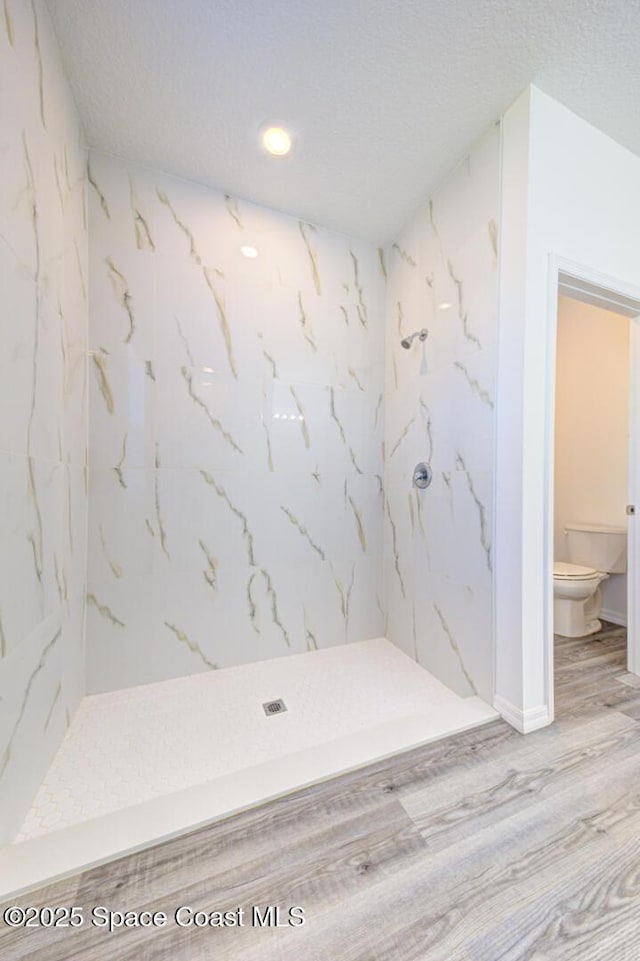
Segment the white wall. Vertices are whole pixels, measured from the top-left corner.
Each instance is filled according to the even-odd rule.
[[[565,528],[571,522],[627,526],[629,427],[629,317],[567,297],[560,297],[558,304],[555,410],[554,537],[554,558],[569,561]],[[613,574],[603,585],[603,609],[618,622],[626,623],[626,574]]]
[[[38,0],[6,0],[0,22],[0,394],[0,844],[13,838],[60,742],[84,690],[84,627],[87,523],[86,452],[87,245],[85,195],[86,156],[77,115],[65,78],[46,6]]]
[[[180,180],[93,153],[90,159],[90,463],[88,682],[90,692],[116,688],[368,638],[382,634],[382,469],[384,333],[384,263],[374,247]],[[239,253],[241,244],[255,244],[260,256],[250,261]]]
[[[535,88],[529,88],[505,115],[503,126],[500,333],[498,380],[498,432],[496,508],[497,706],[525,730],[548,722],[552,695],[549,657],[552,632],[550,567],[553,557],[553,532],[545,505],[550,502],[552,405],[553,401],[556,290],[552,289],[553,257],[564,259],[611,278],[621,287],[640,284],[640,159]]]
[[[387,613],[387,637],[462,696],[479,694],[490,701],[493,695],[493,553],[494,417],[497,311],[497,226],[499,214],[499,127],[492,127],[419,211],[386,252],[388,274],[386,339],[385,442],[385,606]],[[413,465],[423,460],[431,463],[434,481],[426,491],[412,488]],[[429,338],[405,351],[399,340],[425,325],[429,330]]]

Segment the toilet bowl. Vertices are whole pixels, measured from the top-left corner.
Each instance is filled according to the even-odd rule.
[[[585,566],[555,561],[553,575],[554,609],[554,633],[568,637],[582,637],[598,632],[602,625],[598,618],[602,604],[600,585],[610,575]]]
[[[566,539],[566,554],[569,562],[554,561],[553,582],[554,606],[554,633],[569,637],[579,637],[597,633],[602,625],[598,618],[602,607],[602,597],[600,586],[611,574],[626,573],[627,530],[623,527],[595,524],[570,523],[566,525],[564,532]]]

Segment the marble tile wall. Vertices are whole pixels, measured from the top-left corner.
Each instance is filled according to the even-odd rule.
[[[87,653],[89,691],[107,690],[379,636],[382,632],[382,471],[384,364],[384,260],[374,247],[200,187],[92,152],[89,163],[90,283],[90,508]],[[249,260],[240,253],[241,245],[254,245],[259,257]]]
[[[499,213],[499,127],[488,132],[385,253],[388,278],[387,294],[385,420],[385,527],[384,531],[386,636],[460,695],[478,694],[491,702],[493,695],[493,629],[492,594],[493,572],[492,517],[497,306],[497,229]],[[425,492],[412,487],[413,466],[420,461],[431,462],[433,482]],[[424,344],[416,341],[408,352],[400,346],[401,338],[426,325],[430,335]]]
[[[38,0],[4,0],[0,20],[0,816],[0,844],[14,836],[84,692],[84,624],[86,584],[87,503],[87,377],[88,279],[85,175],[86,156],[77,114],[67,85],[46,7]]]

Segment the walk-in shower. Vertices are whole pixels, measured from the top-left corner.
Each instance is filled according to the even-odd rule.
[[[11,82],[24,92],[19,109],[0,118],[1,140],[20,145],[0,190],[0,273],[11,310],[2,348],[12,370],[1,424],[0,477],[6,511],[0,520],[0,712],[0,896],[22,890],[392,754],[495,718],[492,697],[491,443],[494,407],[490,381],[497,312],[492,225],[498,218],[499,132],[497,128],[386,249],[103,152],[87,151],[43,0],[12,0]],[[396,347],[415,350],[401,374]],[[436,311],[446,301],[459,306],[446,316]],[[35,15],[43,58],[32,40]],[[428,358],[413,342],[429,340]],[[43,235],[34,236],[34,206]]]

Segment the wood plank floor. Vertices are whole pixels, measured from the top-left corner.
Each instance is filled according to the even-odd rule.
[[[295,961],[602,961],[639,961],[640,943],[640,679],[625,673],[626,631],[611,625],[589,640],[556,640],[556,724],[523,738],[501,721],[405,754],[45,888],[14,901],[19,905],[77,905],[85,911],[83,927],[10,929],[0,921],[1,961]],[[169,918],[165,927],[108,930],[91,925],[91,911],[98,905],[114,911],[164,911]],[[244,910],[243,926],[179,926],[172,915],[182,905],[204,912]],[[279,906],[282,927],[252,926],[252,907]],[[289,927],[287,911],[294,905],[305,909],[305,925]]]

